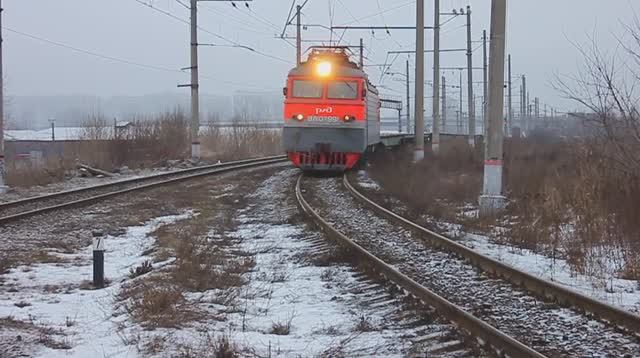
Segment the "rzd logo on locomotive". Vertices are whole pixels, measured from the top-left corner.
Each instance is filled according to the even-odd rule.
[[[325,107],[323,108],[316,108],[316,112],[315,113],[316,115],[323,114],[332,114],[333,110],[333,107]]]

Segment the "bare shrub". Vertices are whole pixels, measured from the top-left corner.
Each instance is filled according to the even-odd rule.
[[[41,165],[35,165],[31,163],[20,163],[13,161],[8,163],[6,174],[7,184],[12,187],[24,187],[41,186],[61,181],[65,179],[67,170],[73,166],[70,162],[61,160],[49,160]]]
[[[241,275],[249,270],[256,264],[252,259],[242,258],[231,258],[222,252],[216,244],[208,242],[205,238],[200,240],[191,238],[191,241],[185,241],[176,249],[176,270],[173,271],[174,281],[187,289],[197,291],[205,291],[211,289],[219,289],[242,286],[246,281]]]
[[[151,283],[141,283],[125,287],[119,292],[119,299],[124,303],[124,307],[129,314],[134,320],[147,327],[154,328],[160,327],[171,328],[177,328],[184,324],[194,317],[192,313],[187,307],[185,299],[181,291],[176,287],[166,282],[159,280],[155,280]]]
[[[270,334],[281,335],[289,335],[291,330],[292,323],[293,317],[292,317],[287,320],[279,322],[275,322],[273,323],[269,332]]]
[[[70,151],[75,154],[80,161],[105,170],[111,170],[115,167],[126,165],[133,167],[149,166],[164,160],[183,158],[187,152],[188,146],[188,121],[185,115],[180,111],[176,110],[153,117],[135,116],[128,120],[129,126],[122,128],[116,128],[114,123],[99,115],[92,115],[82,124],[81,141]]]
[[[369,317],[365,315],[361,315],[358,320],[357,323],[354,328],[355,331],[364,333],[367,332],[372,332],[377,330],[377,329]]]
[[[426,214],[439,218],[456,219],[457,207],[470,203],[476,202],[481,189],[482,181],[482,152],[478,149],[471,149],[463,138],[442,142],[440,152],[437,156],[428,152],[424,160],[416,164],[411,161],[411,155],[404,151],[385,152],[372,158],[370,176],[384,187],[386,191],[401,202],[410,203],[410,208],[412,212],[407,214],[416,218]],[[388,197],[380,198],[388,203]]]
[[[236,358],[242,356],[241,348],[236,344],[231,341],[229,337],[225,335],[221,335],[217,337],[207,334],[203,341],[199,343],[196,347],[180,345],[178,357],[183,358]]]
[[[152,271],[153,267],[152,263],[148,260],[147,260],[142,263],[134,268],[130,268],[129,278],[134,278],[143,275]]]

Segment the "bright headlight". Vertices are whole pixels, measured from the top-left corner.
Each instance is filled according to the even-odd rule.
[[[326,77],[330,75],[332,71],[332,65],[331,63],[326,61],[321,61],[323,62],[319,62],[316,66],[316,72],[318,76],[322,77]]]

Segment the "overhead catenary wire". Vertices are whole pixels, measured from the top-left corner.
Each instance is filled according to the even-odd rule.
[[[39,36],[23,32],[9,27],[3,26],[2,29],[28,38],[83,54],[110,61],[137,67],[170,73],[182,74],[186,74],[186,72],[177,68],[173,68],[149,64],[129,60],[89,50],[84,49],[57,41],[49,39]],[[247,85],[245,83],[223,80],[211,75],[206,75],[206,74],[201,77],[219,82],[239,86],[243,86],[243,88],[252,88],[266,90],[274,90],[275,88]]]
[[[282,62],[289,64],[293,62],[255,49],[223,36],[209,30],[198,25],[198,29],[206,33],[219,39],[227,42],[250,51],[256,54]],[[173,19],[184,23],[189,25],[189,21],[181,18],[169,12],[154,6],[153,4],[147,3],[141,0],[133,0],[147,7]]]

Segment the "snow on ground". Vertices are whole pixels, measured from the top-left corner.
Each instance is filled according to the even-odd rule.
[[[352,268],[343,265],[319,267],[309,262],[309,258],[319,255],[313,243],[322,240],[318,233],[307,231],[302,223],[292,223],[292,215],[300,215],[290,193],[297,170],[285,170],[266,180],[256,192],[249,195],[253,203],[241,210],[236,219],[238,227],[225,235],[236,238],[238,243],[231,252],[250,252],[256,265],[246,276],[247,280],[235,302],[220,303],[221,290],[211,290],[200,293],[187,293],[188,299],[212,316],[223,318],[195,323],[177,330],[159,329],[152,334],[164,336],[175,351],[163,354],[178,354],[181,346],[199,347],[203,337],[226,337],[241,350],[251,356],[306,357],[321,355],[333,348],[346,352],[346,356],[401,356],[402,349],[408,350],[412,343],[405,335],[410,335],[412,329],[379,329],[368,332],[360,331],[356,328],[362,317],[378,328],[389,323],[384,320],[396,307],[392,305],[387,308],[360,306],[362,298],[347,289],[359,285]],[[276,334],[273,327],[278,324],[289,329],[287,334]],[[126,333],[136,335],[135,328],[129,327]],[[220,235],[213,227],[209,237]],[[143,332],[148,338],[150,333]]]
[[[242,239],[242,249],[254,253],[256,265],[248,284],[244,289],[243,298],[249,300],[246,312],[231,313],[216,329],[230,334],[232,341],[253,349],[257,356],[271,355],[289,357],[301,356],[305,357],[319,355],[333,347],[342,347],[343,351],[361,352],[372,351],[387,346],[401,348],[400,338],[392,332],[358,332],[354,328],[362,314],[375,323],[384,322],[383,311],[353,307],[348,295],[339,288],[356,285],[351,268],[342,266],[322,267],[302,263],[297,258],[303,254],[314,255],[309,238],[318,236],[305,231],[304,226],[288,224],[288,216],[299,210],[292,202],[285,203],[289,194],[287,190],[292,187],[295,170],[288,170],[269,179],[252,195],[259,203],[246,209],[237,219],[241,225],[231,235]],[[291,332],[287,335],[277,335],[270,332],[276,323],[290,324]],[[333,270],[333,280],[326,280],[326,270]]]
[[[126,316],[113,316],[114,297],[120,289],[121,281],[127,277],[130,269],[149,259],[141,254],[153,245],[154,240],[147,235],[159,227],[192,216],[191,211],[180,215],[161,217],[152,220],[141,226],[129,227],[125,234],[117,237],[107,236],[105,243],[105,276],[112,282],[107,288],[100,290],[83,289],[92,278],[92,247],[88,247],[80,252],[72,254],[63,254],[53,253],[63,262],[18,267],[2,277],[4,282],[3,286],[12,288],[3,291],[0,300],[0,318],[8,317],[50,329],[53,340],[72,347],[68,350],[62,349],[41,348],[32,353],[38,357],[127,357],[136,356],[134,347],[125,345],[117,329],[119,323],[125,320]],[[6,337],[0,337],[0,342],[6,339],[15,340],[18,332],[0,331]],[[29,304],[21,309],[15,305],[22,302]]]
[[[497,243],[487,236],[463,232],[460,225],[439,221],[432,217],[423,218],[429,222],[436,222],[439,227],[444,228],[444,234],[485,255],[514,267],[520,270],[559,284],[567,288],[612,305],[640,314],[640,282],[635,280],[626,280],[613,277],[603,278],[576,273],[564,259],[555,259],[524,249],[501,243]],[[477,208],[471,205],[460,208],[463,217],[477,217],[478,212]],[[361,187],[370,188],[370,181],[365,174],[358,172],[358,183]],[[399,201],[396,205],[403,205]]]
[[[379,191],[377,190],[382,190],[380,186],[374,179],[370,178],[365,170],[361,170],[357,172],[358,178],[358,184],[362,187],[369,189]]]
[[[483,254],[541,278],[558,283],[568,288],[601,301],[640,314],[640,282],[633,280],[628,280],[611,277],[607,279],[579,274],[574,272],[566,261],[562,259],[552,259],[529,250],[517,248],[507,245],[494,243],[486,236],[471,234],[465,234],[460,242]]]
[[[463,232],[460,225],[442,222],[438,222],[438,226],[444,228],[444,234],[464,245],[469,247],[480,253],[518,269],[546,280],[554,282],[574,291],[608,304],[616,306],[640,314],[640,282],[635,280],[619,279],[610,274],[605,277],[599,277],[577,273],[571,267],[566,260],[559,258],[554,259],[527,249],[517,247],[503,243],[497,243],[488,236]],[[462,215],[469,216],[478,211],[465,207]],[[429,221],[435,221],[435,218],[428,218]]]

